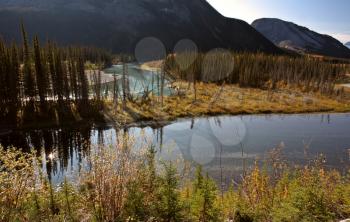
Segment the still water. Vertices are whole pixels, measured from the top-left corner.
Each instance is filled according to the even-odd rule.
[[[75,128],[45,129],[26,131],[13,131],[0,134],[0,142],[5,146],[16,146],[28,150],[34,147],[42,151],[42,156],[48,160],[44,165],[44,169],[49,175],[54,183],[59,183],[67,176],[79,172],[80,165],[98,145],[111,146],[115,145],[120,138],[125,132],[133,136],[137,142],[148,140],[155,145],[158,152],[157,158],[167,161],[171,161],[179,159],[184,159],[194,164],[201,164],[217,180],[220,175],[224,175],[226,181],[239,176],[243,170],[252,166],[256,160],[261,162],[266,159],[270,150],[276,147],[282,148],[285,159],[294,164],[304,164],[320,154],[324,154],[326,158],[326,167],[335,168],[345,171],[350,167],[350,114],[309,114],[307,115],[262,115],[206,117],[191,119],[183,119],[157,129],[147,127],[143,128],[135,127],[120,129],[116,129],[108,127],[95,127],[91,126]]]

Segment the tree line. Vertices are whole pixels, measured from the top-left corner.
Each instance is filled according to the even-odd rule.
[[[52,114],[55,112],[64,115],[72,105],[79,106],[82,110],[91,105],[89,94],[89,84],[85,72],[85,64],[88,60],[93,63],[98,63],[106,66],[111,64],[112,58],[110,53],[101,49],[90,47],[60,47],[55,43],[51,41],[47,41],[45,45],[41,45],[37,36],[30,42],[24,27],[22,23],[21,29],[23,38],[22,46],[14,43],[9,45],[0,39],[0,122],[10,124],[19,124],[26,119],[26,115],[30,118],[47,116],[48,112]]]
[[[303,56],[285,56],[269,55],[261,53],[251,54],[253,53],[234,53],[218,50],[209,54],[200,54],[196,55],[187,52],[176,55],[168,55],[166,62],[166,70],[174,76],[183,79],[195,82],[197,81],[210,82],[223,82],[233,84],[237,84],[241,87],[265,88],[274,89],[281,85],[296,86],[301,88],[306,91],[318,91],[328,95],[334,93],[335,81],[344,75],[348,66],[345,62],[338,63],[332,60],[328,60]],[[178,61],[193,61],[192,63],[185,66]]]

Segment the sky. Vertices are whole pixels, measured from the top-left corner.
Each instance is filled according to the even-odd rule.
[[[344,43],[350,41],[350,0],[206,0],[223,15],[227,17],[237,18],[244,20],[250,24],[256,19],[261,18],[279,18],[284,20],[293,22],[299,25],[304,26],[319,33],[331,35]]]

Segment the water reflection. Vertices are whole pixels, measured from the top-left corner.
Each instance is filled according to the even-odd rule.
[[[22,131],[16,131],[0,136],[0,142],[4,147],[11,146],[20,147],[25,151],[35,148],[40,151],[43,158],[43,168],[48,174],[50,179],[55,183],[61,182],[65,176],[73,176],[81,169],[81,163],[86,162],[89,155],[98,145],[115,146],[127,134],[135,138],[133,149],[140,149],[149,140],[155,145],[158,152],[157,158],[166,161],[172,161],[182,158],[195,164],[202,164],[211,175],[218,180],[223,175],[225,181],[241,176],[243,170],[251,167],[257,159],[264,160],[268,151],[283,143],[284,156],[290,161],[296,164],[305,163],[321,153],[325,154],[327,158],[327,167],[334,168],[346,171],[350,165],[350,116],[346,114],[334,114],[326,115],[316,114],[314,115],[272,115],[262,116],[258,115],[234,117],[226,116],[205,118],[185,119],[158,129],[133,127],[131,128],[119,129],[88,126],[81,128],[68,128]]]
[[[84,128],[78,128],[74,129],[70,128],[37,130],[25,131],[15,131],[9,134],[1,136],[0,139],[1,144],[5,147],[13,146],[18,147],[28,152],[34,148],[41,151],[44,160],[49,160],[47,161],[43,161],[45,166],[45,171],[49,172],[48,175],[51,180],[51,177],[67,171],[68,167],[72,167],[76,163],[81,162],[83,157],[89,154],[90,141],[92,132],[91,127],[86,127]]]

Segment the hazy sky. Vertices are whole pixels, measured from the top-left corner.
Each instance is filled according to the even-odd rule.
[[[350,41],[350,0],[206,0],[210,3],[224,16],[236,18],[244,20],[249,23],[259,18],[278,18],[290,21],[309,28],[320,33],[332,35],[344,43],[345,42]]]

